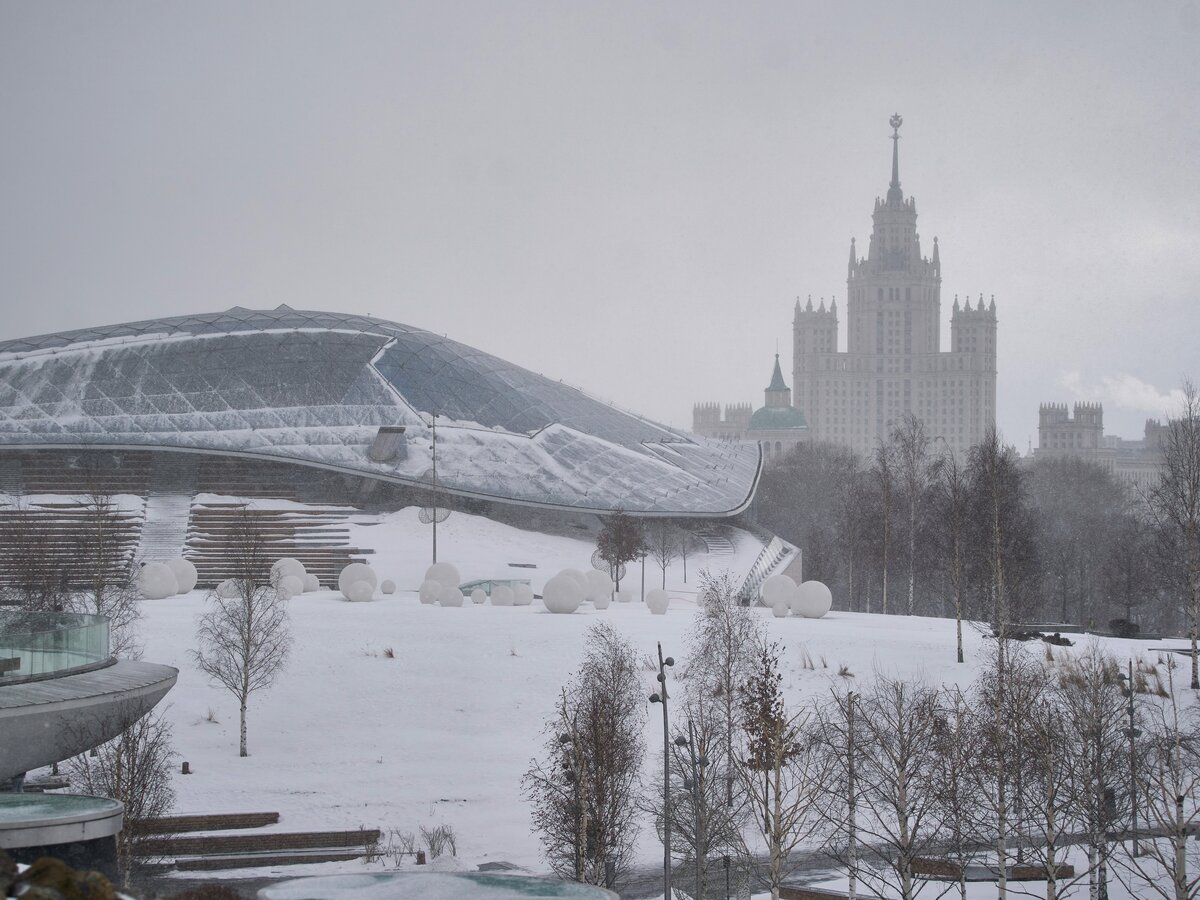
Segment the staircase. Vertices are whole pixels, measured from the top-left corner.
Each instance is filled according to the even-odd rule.
[[[145,522],[138,551],[139,558],[148,561],[161,561],[177,557],[183,553],[186,542],[195,482],[196,458],[190,454],[160,454],[155,458],[149,480],[149,486],[145,509]]]

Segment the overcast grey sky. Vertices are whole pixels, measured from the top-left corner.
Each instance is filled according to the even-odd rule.
[[[796,296],[844,300],[849,237],[866,242],[874,197],[886,192],[890,163],[889,114],[902,113],[901,182],[917,200],[924,250],[940,237],[946,336],[953,294],[995,295],[999,317],[999,427],[1024,451],[1042,400],[1103,400],[1108,431],[1136,437],[1146,416],[1161,414],[1185,373],[1198,378],[1200,312],[1200,8],[1191,0],[1125,2],[652,3],[384,2],[0,2],[0,339],[163,315],[277,305],[367,313],[446,334],[670,424],[688,427],[694,400],[761,402],[777,343],[790,372],[790,319]]]

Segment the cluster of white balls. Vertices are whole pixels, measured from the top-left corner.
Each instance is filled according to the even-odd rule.
[[[483,605],[488,599],[488,593],[481,588],[476,588],[466,595],[459,587],[461,582],[460,575],[456,567],[450,563],[440,562],[432,565],[427,569],[418,593],[421,603],[446,607],[461,607],[465,605]],[[493,606],[529,606],[533,600],[533,591],[529,584],[516,583],[511,586],[499,584],[493,586],[490,598]]]
[[[181,558],[175,558],[162,562],[151,562],[144,564],[138,574],[137,585],[140,596],[150,600],[160,600],[174,595],[187,593],[195,588],[198,578],[196,567],[188,560]]]
[[[301,562],[293,558],[282,558],[273,564],[270,571],[269,582],[282,600],[289,600],[300,594],[320,590],[320,585],[316,576],[308,573]],[[215,590],[217,597],[224,599],[233,599],[240,595],[240,587],[236,579],[226,579],[218,584]]]
[[[776,617],[785,617],[789,614],[809,618],[820,618],[828,613],[832,605],[832,595],[830,589],[820,581],[807,581],[797,585],[793,579],[785,575],[776,575],[766,580],[762,585],[761,596],[764,605],[770,607]]]
[[[583,571],[568,568],[562,570],[547,581],[543,589],[543,603],[549,612],[559,614],[570,614],[577,610],[583,602],[591,602],[596,609],[603,610],[609,608],[613,595],[613,581],[607,574],[596,570]]]

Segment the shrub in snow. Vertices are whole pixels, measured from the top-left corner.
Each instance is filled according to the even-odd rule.
[[[443,583],[439,592],[438,602],[443,607],[462,607],[467,597],[458,588],[448,589]]]
[[[294,576],[301,579],[302,583],[307,572],[303,564],[299,561],[293,558],[281,558],[272,565],[270,574],[272,583],[276,583],[282,578],[286,576]]]
[[[594,569],[586,573],[587,590],[585,598],[594,602],[599,598],[609,599],[613,588],[612,579],[605,573]]]
[[[670,600],[669,594],[664,590],[660,588],[651,590],[646,593],[645,602],[652,614],[661,615],[665,614],[669,606]]]
[[[319,581],[316,575],[310,574],[305,574],[303,581],[303,588],[304,592],[311,592],[320,590],[321,588]]]
[[[572,613],[579,607],[583,600],[583,589],[578,580],[565,573],[560,573],[547,581],[543,589],[543,601],[547,610],[552,613],[567,614]]]
[[[780,600],[771,607],[774,617],[780,618],[789,616],[789,603]]]
[[[430,566],[425,573],[425,580],[432,580],[438,582],[448,589],[458,590],[461,580],[458,569],[452,564],[447,562],[439,562]]]
[[[481,588],[476,588],[471,591],[470,597],[473,604],[484,604],[487,599],[487,593]]]
[[[376,573],[366,563],[351,563],[343,569],[339,576],[338,583],[338,588],[347,599],[351,599],[349,591],[351,585],[357,582],[365,582],[369,584],[373,595],[377,582]]]
[[[195,565],[183,558],[175,558],[165,562],[175,577],[177,584],[177,593],[188,593],[194,589],[198,579],[198,575]]]
[[[778,602],[791,603],[797,585],[793,579],[785,575],[777,575],[769,578],[764,581],[760,591],[761,599],[764,605],[773,608]]]
[[[380,588],[381,593],[388,595],[394,594],[396,589],[395,581],[390,580],[385,580],[381,583]]]
[[[178,593],[178,583],[170,567],[164,563],[152,563],[144,564],[138,575],[138,589],[141,596],[146,599],[155,600],[165,599]]]
[[[513,605],[520,606],[524,606],[531,605],[534,598],[534,593],[531,585],[522,583],[514,584],[511,589],[513,596]],[[497,604],[495,592],[493,593],[493,604]]]
[[[281,598],[289,600],[303,592],[303,583],[301,579],[294,575],[287,575],[278,579],[276,590]]]
[[[421,585],[419,589],[419,599],[422,604],[436,604],[443,587],[439,582],[431,580],[425,580]]]
[[[375,585],[371,582],[365,580],[353,581],[349,586],[348,590],[344,592],[347,599],[353,602],[366,602],[373,599],[375,589]]]
[[[830,611],[832,604],[832,595],[830,590],[824,583],[817,581],[805,581],[798,587],[799,601],[793,609],[793,611],[807,618],[821,618]]]
[[[234,599],[239,595],[239,591],[237,583],[234,579],[225,579],[217,585],[215,592],[217,596],[222,599]]]

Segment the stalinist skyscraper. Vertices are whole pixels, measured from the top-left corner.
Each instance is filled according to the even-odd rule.
[[[796,302],[793,326],[792,402],[807,422],[807,439],[849,446],[865,456],[884,440],[907,412],[923,420],[931,437],[942,438],[949,447],[963,454],[995,422],[997,317],[994,299],[985,305],[981,294],[976,305],[954,299],[951,315],[951,347],[943,353],[940,342],[942,265],[936,236],[929,257],[922,255],[915,198],[905,198],[901,187],[898,149],[902,119],[898,114],[891,117],[892,168],[886,199],[875,199],[872,233],[865,258],[851,239],[846,277],[847,352],[838,352],[839,306]],[[713,423],[713,404],[701,404],[706,415],[694,418],[697,433],[731,433],[719,420]],[[769,460],[776,447],[764,447]]]

